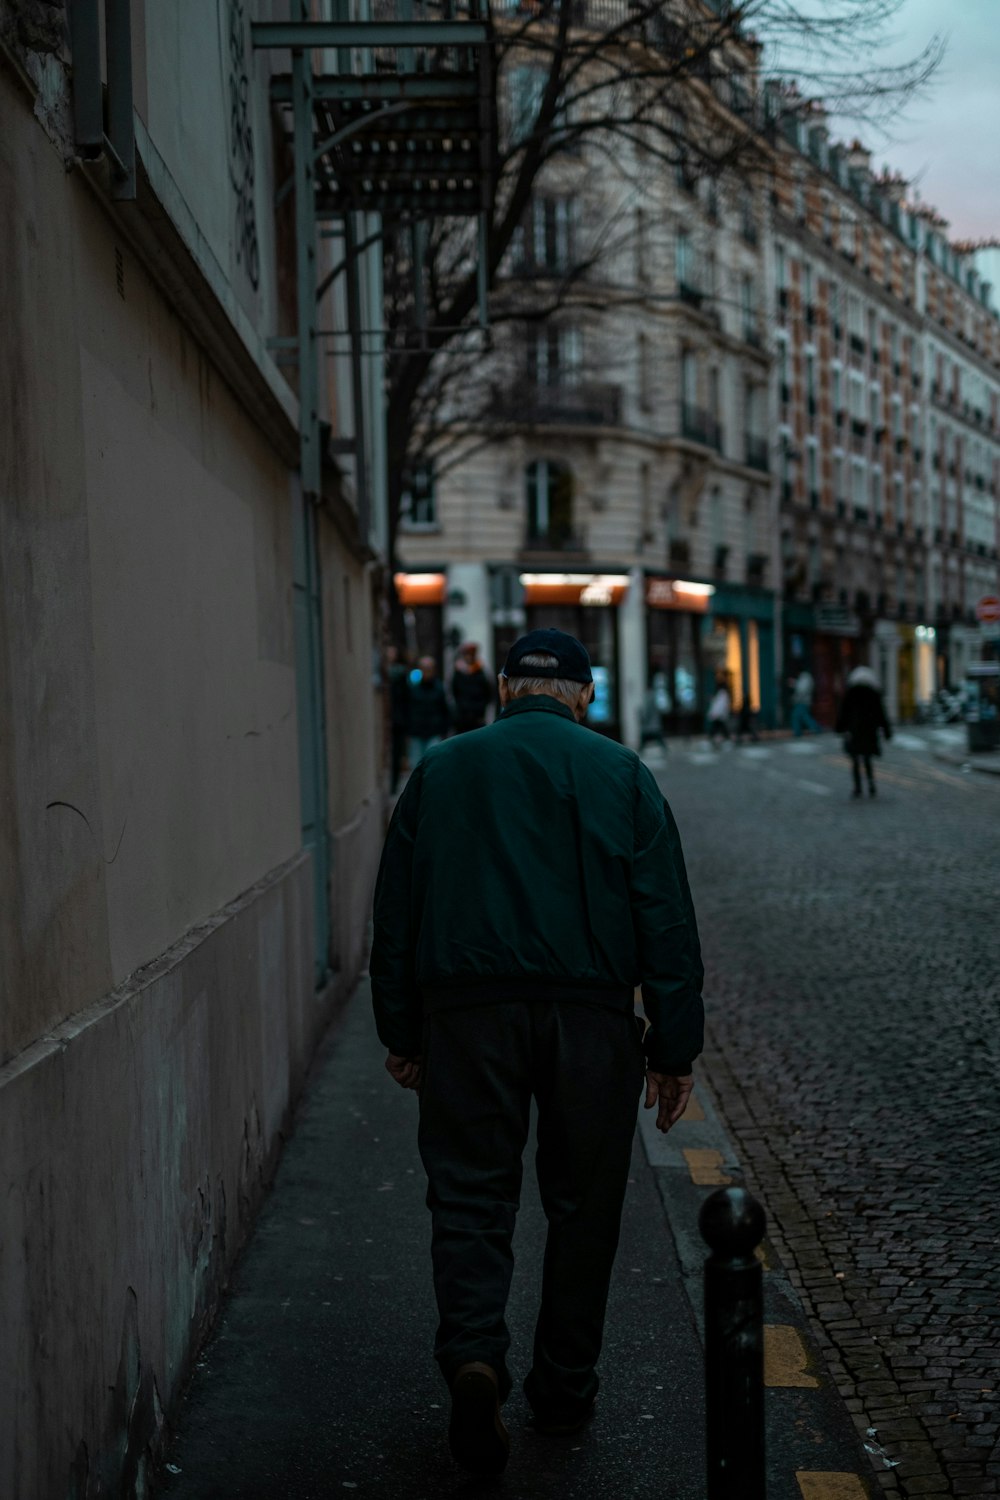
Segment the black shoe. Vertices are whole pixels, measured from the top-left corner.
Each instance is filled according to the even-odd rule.
[[[869,785],[868,790],[869,796],[872,797],[876,796],[876,787],[873,783]]]
[[[449,1429],[449,1444],[455,1460],[469,1472],[478,1475],[500,1475],[507,1465],[510,1449],[510,1438],[501,1416],[497,1373],[488,1364],[475,1362],[463,1365],[459,1369],[451,1386],[452,1405]]]
[[[534,1413],[529,1419],[528,1425],[539,1434],[549,1436],[566,1436],[576,1433],[589,1423],[595,1412],[596,1398],[586,1408],[575,1414],[556,1414]]]

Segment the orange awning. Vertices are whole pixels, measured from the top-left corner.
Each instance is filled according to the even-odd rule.
[[[629,580],[627,575],[611,574],[554,574],[522,573],[520,579],[524,592],[525,605],[557,605],[618,606],[624,599],[628,590]]]
[[[707,612],[709,601],[715,590],[713,585],[665,577],[651,577],[646,580],[646,602],[649,607],[701,613]]]
[[[403,606],[427,605],[443,605],[446,598],[447,575],[441,573],[395,573],[394,578],[397,596]]]

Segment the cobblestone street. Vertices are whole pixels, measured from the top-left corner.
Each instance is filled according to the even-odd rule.
[[[906,1496],[994,1494],[1000,1490],[1000,1308],[997,1203],[1000,1173],[996,1148],[1000,950],[996,908],[1000,778],[965,773],[934,758],[939,733],[900,732],[878,765],[878,797],[851,802],[848,764],[833,736],[710,752],[701,745],[677,746],[655,767],[681,826],[706,955],[710,1043],[706,1064],[752,1188],[760,1192],[772,1213],[769,1233],[816,1322],[834,1376],[861,1428],[885,1489]]]

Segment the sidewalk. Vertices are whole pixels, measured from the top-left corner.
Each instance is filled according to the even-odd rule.
[[[985,751],[969,752],[968,747],[967,725],[940,727],[932,730],[933,755],[936,760],[955,766],[994,775],[1000,775],[1000,751]]]
[[[429,1266],[429,1220],[415,1139],[416,1098],[393,1085],[385,1072],[363,984],[326,1043],[276,1179],[183,1407],[162,1487],[175,1500],[305,1500],[344,1491],[414,1500],[476,1495],[484,1489],[454,1466],[446,1445],[447,1393],[430,1356],[435,1320]],[[564,1440],[539,1439],[525,1425],[529,1411],[517,1384],[504,1412],[514,1442],[510,1465],[495,1490],[511,1497],[592,1500],[634,1495],[704,1500],[702,1352],[697,1327],[703,1252],[696,1230],[697,1210],[710,1187],[695,1182],[699,1172],[736,1174],[706,1089],[704,1102],[666,1138],[657,1137],[648,1116],[637,1138],[609,1309],[598,1414],[588,1430]],[[805,1354],[797,1388],[768,1393],[769,1500],[803,1500],[796,1469],[865,1472],[849,1418],[829,1387],[804,1371],[812,1356]],[[512,1372],[521,1377],[528,1367],[544,1230],[528,1148],[515,1248],[518,1257],[509,1309]],[[788,1324],[794,1317],[781,1276],[768,1276],[768,1320]],[[859,1480],[844,1496],[869,1493]]]

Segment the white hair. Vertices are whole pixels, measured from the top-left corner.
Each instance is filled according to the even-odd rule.
[[[509,694],[513,699],[523,696],[544,694],[561,699],[571,706],[575,705],[587,684],[553,677],[532,677],[519,675],[505,678]],[[550,668],[558,666],[558,657],[546,652],[530,652],[521,657],[518,663],[519,667]]]

